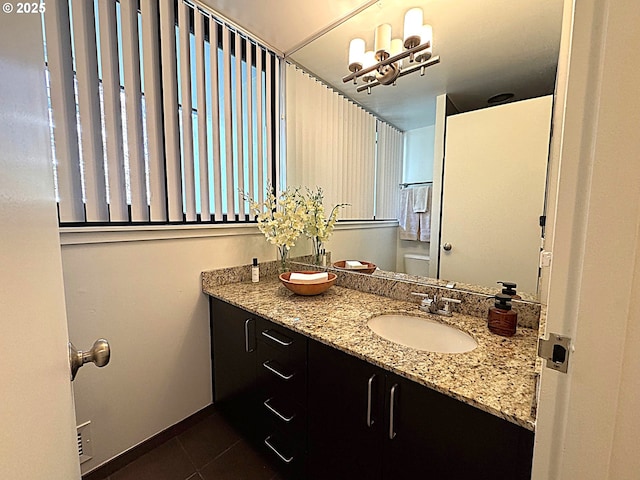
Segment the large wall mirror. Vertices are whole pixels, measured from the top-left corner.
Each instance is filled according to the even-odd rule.
[[[465,201],[440,202],[442,192],[446,190],[447,160],[445,150],[445,129],[452,113],[461,115],[545,96],[551,101],[555,83],[562,19],[563,0],[550,0],[514,2],[506,0],[381,0],[370,5],[340,24],[319,35],[307,44],[287,55],[289,59],[374,114],[405,132],[403,182],[433,182],[437,222],[450,205],[465,205]],[[354,37],[364,38],[368,50],[373,48],[375,30],[378,25],[390,23],[393,37],[403,37],[403,24],[406,11],[414,7],[422,8],[424,21],[432,26],[433,36],[432,55],[440,57],[440,62],[425,69],[424,76],[417,72],[398,78],[395,85],[382,85],[372,88],[370,92],[356,90],[364,83],[342,82],[343,77],[349,74],[349,43]],[[429,273],[423,280],[429,284],[429,278],[446,278],[439,271],[435,256],[445,255],[438,223],[429,242],[408,242],[399,239],[393,247],[398,249],[397,271],[403,272],[403,255],[420,254],[431,257]],[[503,217],[504,237],[509,235],[509,217],[518,217],[517,205],[525,198],[505,198],[503,212],[486,211],[487,218],[498,216]],[[524,170],[521,182],[537,182],[534,191],[542,192],[540,216],[543,212],[545,175],[531,175]],[[531,293],[527,298],[536,299],[537,252],[533,253],[530,267],[534,279],[523,290]],[[446,279],[464,284],[488,285],[462,270],[456,270],[455,277]],[[480,243],[487,258],[499,247],[484,238]],[[534,245],[540,245],[540,227],[532,230]],[[467,204],[475,203],[485,195],[467,198]],[[484,220],[474,213],[475,223],[482,224]],[[508,170],[518,169],[517,157]],[[473,265],[473,271],[483,270],[483,266]],[[495,103],[495,95],[510,94],[507,98],[500,96]],[[501,262],[509,262],[509,255],[504,255]],[[496,188],[495,183],[484,188]]]

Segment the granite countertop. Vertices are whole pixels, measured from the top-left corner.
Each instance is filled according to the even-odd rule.
[[[501,337],[488,332],[485,319],[456,313],[451,317],[437,316],[419,311],[417,303],[396,300],[335,285],[321,295],[308,297],[295,295],[283,286],[277,279],[261,279],[259,283],[241,282],[221,285],[203,284],[204,293],[228,302],[321,342],[327,344],[516,424],[533,431],[535,426],[534,401],[536,385],[536,346],[539,331],[520,327],[513,337]],[[460,354],[447,354],[421,351],[394,343],[378,336],[366,326],[371,317],[384,313],[402,313],[433,318],[443,323],[451,324],[473,336],[479,345],[474,351]]]

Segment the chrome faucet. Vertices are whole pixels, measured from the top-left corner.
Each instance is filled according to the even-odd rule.
[[[426,312],[446,316],[452,316],[451,304],[460,304],[463,303],[459,300],[446,297],[438,297],[435,293],[432,298],[427,294],[415,292],[412,292],[413,295],[424,297],[420,304],[419,309]]]
[[[429,294],[420,293],[416,292],[412,292],[412,296],[413,295],[424,297],[421,302],[419,309],[426,312],[433,313],[437,313],[438,309],[438,303],[436,294],[433,295],[433,298],[430,298]]]
[[[452,316],[451,305],[452,304],[462,304],[461,300],[449,298],[447,297],[441,297],[441,300],[444,304],[443,309],[438,311],[438,314],[446,316]]]

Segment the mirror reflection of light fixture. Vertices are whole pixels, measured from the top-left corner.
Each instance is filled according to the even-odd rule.
[[[343,82],[353,81],[357,85],[357,79],[361,77],[365,84],[357,88],[357,93],[366,90],[370,93],[370,88],[379,85],[390,85],[395,84],[397,78],[419,70],[423,76],[426,67],[439,63],[440,59],[432,56],[433,31],[431,25],[423,24],[423,13],[421,8],[412,8],[405,13],[403,38],[392,38],[392,29],[390,24],[384,24],[377,26],[374,32],[374,39],[373,50],[366,51],[366,41],[360,37],[352,39],[349,46],[349,69],[352,73],[343,78]],[[408,57],[408,61],[402,61]]]

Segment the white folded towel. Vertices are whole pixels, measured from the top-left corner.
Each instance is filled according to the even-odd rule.
[[[425,185],[421,186],[414,187],[413,198],[413,212],[418,213],[422,213],[430,211],[429,205],[429,201],[431,196],[431,186]]]
[[[430,242],[431,238],[431,224],[430,226],[431,219],[431,215],[430,210],[426,212],[417,214],[419,219],[419,241],[424,242]]]
[[[320,283],[328,280],[328,276],[327,272],[313,273],[304,273],[292,272],[289,277],[289,281],[297,283]]]
[[[367,266],[365,264],[364,266],[361,262],[357,261],[351,261],[347,260],[346,262],[345,260],[345,267],[350,269],[357,268],[362,268]]]
[[[400,191],[400,196],[398,218],[400,229],[400,239],[405,240],[418,240],[419,219],[413,210],[413,188],[405,188]]]

